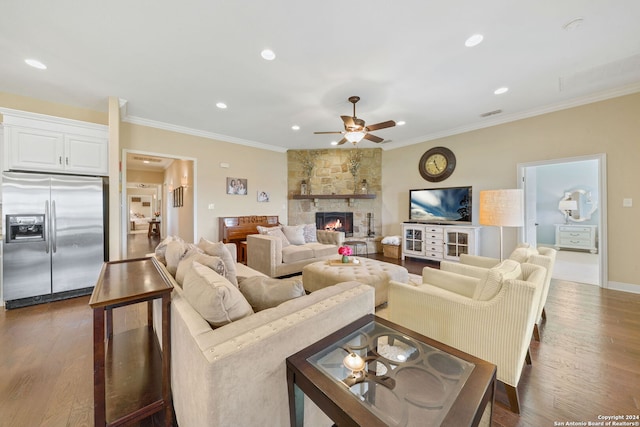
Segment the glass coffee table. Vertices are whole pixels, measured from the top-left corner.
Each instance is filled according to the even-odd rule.
[[[368,315],[290,357],[286,360],[291,426],[303,426],[303,392],[339,426],[477,426],[488,409],[490,419],[495,393],[496,369],[494,365],[416,333],[379,317]]]

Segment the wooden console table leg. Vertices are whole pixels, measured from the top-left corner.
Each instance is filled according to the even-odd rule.
[[[105,377],[105,309],[101,307],[93,310],[93,316],[94,328],[93,332],[94,340],[94,426],[106,426]],[[111,313],[110,309],[107,313]]]
[[[170,327],[171,323],[170,319],[171,313],[170,306],[171,300],[171,296],[168,292],[162,295],[162,368],[163,372],[162,389],[163,398],[165,406],[164,414],[165,418],[165,425],[168,427],[172,427],[173,415],[171,397],[171,374],[170,370],[171,362],[171,334]]]

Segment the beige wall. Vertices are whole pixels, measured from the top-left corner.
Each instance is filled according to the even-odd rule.
[[[383,197],[383,234],[396,234],[400,232],[400,223],[408,217],[408,189],[464,185],[473,185],[475,195],[483,189],[517,188],[517,164],[546,160],[606,153],[607,163],[608,202],[607,209],[609,281],[640,286],[640,264],[636,260],[635,246],[640,240],[640,229],[637,225],[640,202],[640,119],[640,93],[626,96],[535,117],[406,147],[385,151],[383,155],[382,191]],[[433,184],[422,179],[418,171],[418,160],[424,152],[434,146],[446,146],[456,154],[457,167],[453,175],[442,183]],[[622,208],[622,198],[634,198],[633,208]],[[478,218],[477,203],[474,203],[474,219]],[[505,229],[505,238],[510,230]]]
[[[193,188],[189,187],[185,193],[195,194],[195,214],[196,220],[194,232],[196,240],[202,237],[212,240],[218,240],[218,218],[222,216],[257,215],[276,215],[286,219],[287,209],[287,164],[286,153],[260,149],[242,145],[234,144],[127,123],[121,123],[121,145],[123,149],[159,154],[168,157],[194,159],[195,178]],[[248,195],[226,195],[226,177],[243,178],[248,180]],[[257,203],[257,189],[270,193],[270,203]],[[220,163],[227,163],[229,168],[221,167]],[[215,205],[213,210],[207,209],[210,204]]]

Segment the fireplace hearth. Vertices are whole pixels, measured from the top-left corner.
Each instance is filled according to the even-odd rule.
[[[353,236],[353,212],[316,212],[316,228],[320,230],[340,231],[344,232],[346,237]]]

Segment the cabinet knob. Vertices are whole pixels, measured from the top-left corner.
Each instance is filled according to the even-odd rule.
[[[59,164],[62,165],[62,156],[59,156]]]

